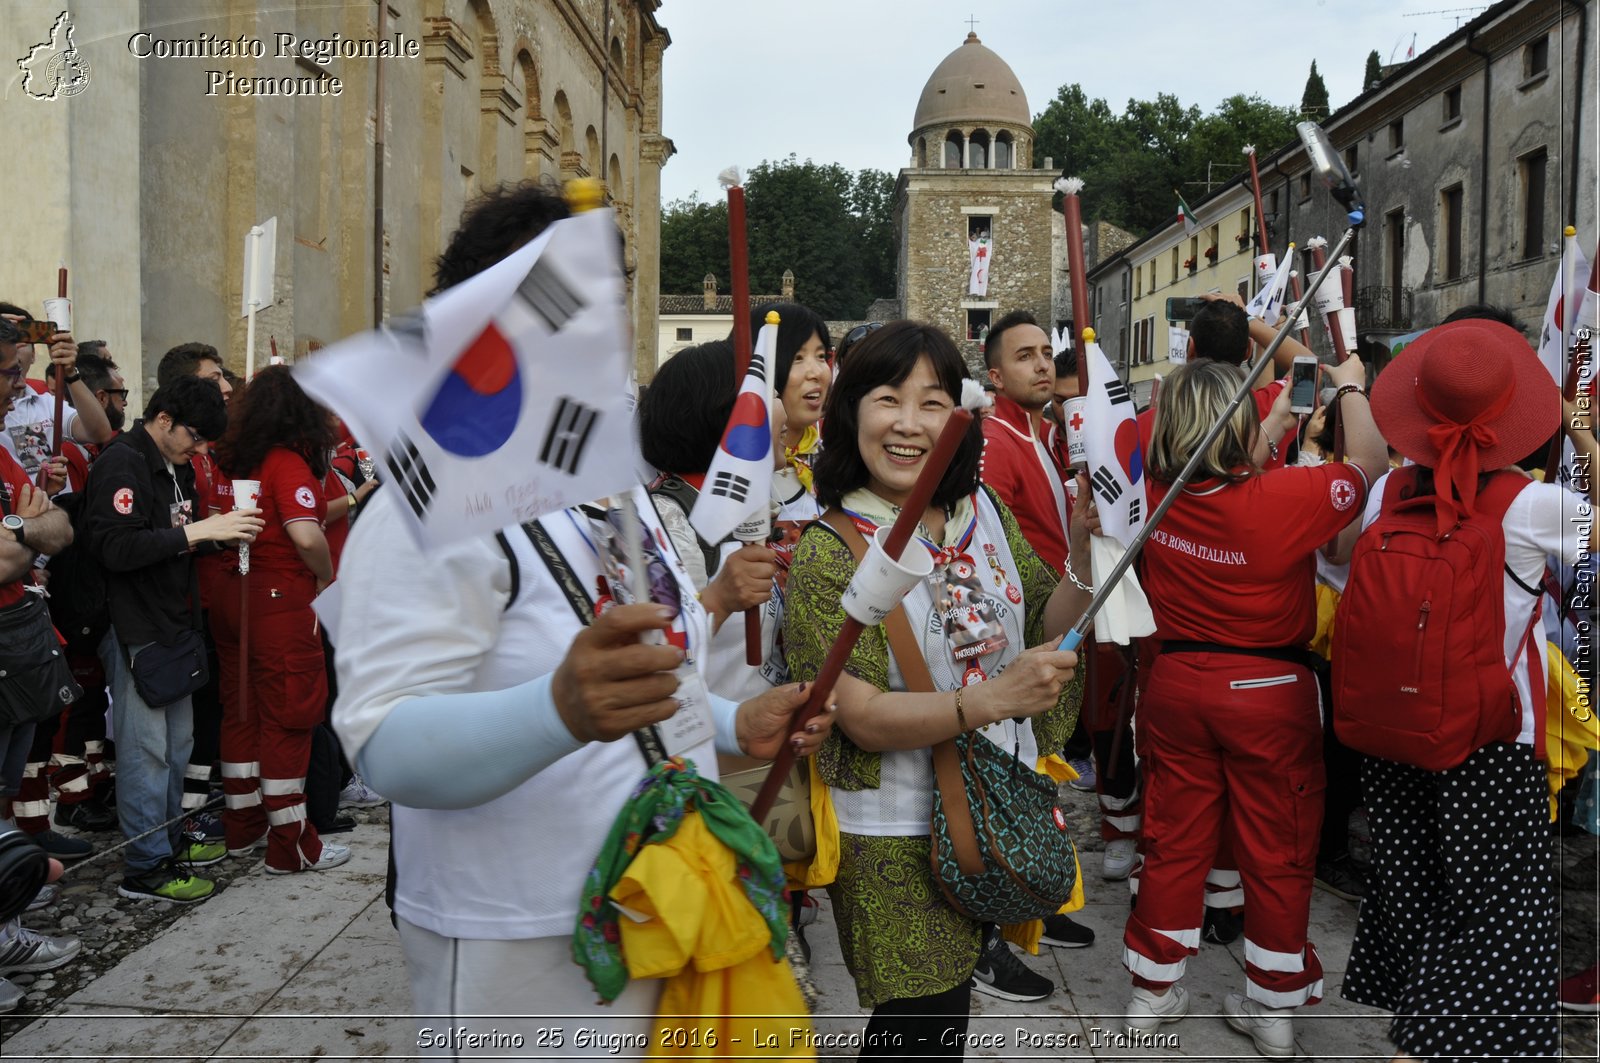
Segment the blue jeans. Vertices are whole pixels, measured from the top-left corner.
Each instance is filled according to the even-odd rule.
[[[181,824],[184,771],[193,746],[193,715],[190,697],[158,710],[144,703],[133,682],[127,659],[119,652],[114,654],[115,669],[112,682],[114,731],[117,754],[117,810],[122,833],[130,840],[150,830],[149,836],[130,841],[125,851],[125,863],[130,874],[150,870],[173,855],[178,845]],[[135,657],[148,643],[128,648]],[[154,829],[170,819],[171,825],[164,831]]]

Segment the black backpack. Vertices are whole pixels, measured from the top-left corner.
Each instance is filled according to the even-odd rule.
[[[64,550],[52,556],[46,567],[49,573],[48,600],[52,620],[69,643],[97,646],[110,624],[107,577],[104,568],[89,548],[85,491],[59,494],[52,501],[70,517],[74,535],[73,542]]]

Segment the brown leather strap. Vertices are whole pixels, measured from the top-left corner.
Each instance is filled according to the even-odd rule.
[[[932,756],[939,796],[945,815],[952,848],[962,873],[970,875],[982,874],[985,866],[977,838],[961,770],[960,755],[954,740],[950,739],[932,745]],[[890,648],[909,692],[937,692],[936,688],[903,608],[897,605],[882,621]],[[830,508],[819,518],[834,531],[859,563],[866,554],[867,543],[852,520],[838,508]]]

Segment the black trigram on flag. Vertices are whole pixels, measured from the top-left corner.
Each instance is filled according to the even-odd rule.
[[[1104,388],[1113,406],[1122,403],[1132,402],[1130,394],[1120,379],[1113,378]]]
[[[1140,523],[1142,519],[1141,500],[1136,497],[1130,501],[1128,508],[1128,523],[1130,527]]]
[[[585,302],[565,281],[555,267],[540,258],[533,266],[518,288],[518,292],[533,312],[543,319],[552,332],[557,332],[585,306]]]
[[[424,519],[437,487],[414,444],[401,432],[395,438],[385,458],[385,463],[405,497],[419,519]]]
[[[1091,479],[1095,491],[1107,505],[1115,503],[1124,491],[1114,474],[1104,467],[1100,467]]]
[[[751,482],[746,478],[727,471],[717,472],[709,492],[713,495],[726,497],[737,503],[744,503],[748,496]]]
[[[598,411],[572,399],[564,397],[558,401],[539,455],[539,460],[569,475],[575,475],[590,437],[599,417]]]

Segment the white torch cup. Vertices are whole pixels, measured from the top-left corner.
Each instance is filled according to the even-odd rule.
[[[232,486],[235,509],[258,508],[258,504],[261,486],[259,480],[245,479],[233,479]],[[242,575],[248,574],[250,557],[248,542],[239,545],[239,570]]]
[[[56,324],[58,331],[67,332],[72,332],[72,307],[71,300],[67,298],[56,297],[43,300],[46,318]]]
[[[1063,425],[1065,433],[1067,458],[1070,469],[1083,469],[1087,467],[1086,448],[1086,439],[1083,426],[1088,400],[1084,395],[1065,400],[1063,404]]]
[[[928,552],[914,545],[908,547],[898,561],[888,555],[883,546],[891,528],[878,528],[869,543],[867,553],[857,568],[841,599],[842,604],[849,615],[868,626],[878,625],[915,584],[931,575],[934,563]]]

